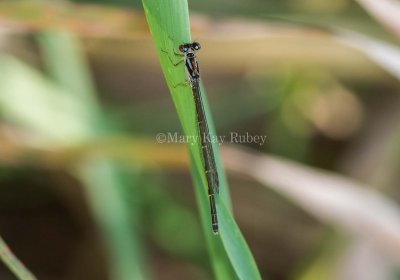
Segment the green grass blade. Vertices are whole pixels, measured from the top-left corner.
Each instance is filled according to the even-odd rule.
[[[259,273],[252,256],[240,232],[233,219],[230,209],[229,193],[226,180],[220,160],[216,143],[212,143],[215,153],[216,163],[220,176],[220,195],[216,202],[220,220],[225,219],[222,223],[224,234],[217,236],[212,235],[207,190],[207,183],[202,164],[201,151],[199,145],[193,141],[189,141],[188,146],[192,164],[192,171],[197,201],[207,245],[215,275],[217,279],[260,279]],[[160,60],[161,65],[179,117],[185,134],[191,139],[198,135],[195,109],[192,92],[190,86],[176,86],[177,84],[185,82],[185,71],[183,63],[174,67],[173,62],[178,62],[182,57],[175,54],[180,44],[191,41],[187,1],[165,0],[142,0],[147,19]],[[204,93],[203,98],[211,135],[215,135],[214,127]],[[203,87],[201,92],[205,92]]]
[[[97,101],[95,89],[85,57],[77,46],[77,40],[73,34],[66,31],[55,30],[41,33],[36,37],[39,44],[48,73],[55,82],[61,87],[65,89],[76,98],[82,101],[92,112],[98,110],[99,106]]]
[[[79,165],[77,175],[85,186],[87,196],[96,220],[103,234],[104,240],[110,254],[111,272],[111,279],[125,280],[138,279],[136,280],[147,279],[142,271],[143,265],[140,255],[139,243],[131,227],[132,215],[128,214],[128,208],[124,199],[124,185],[118,175],[118,170],[114,164],[105,158],[95,158],[86,161]]]
[[[188,8],[186,0],[179,1],[169,0],[160,1],[156,0],[143,0],[143,4],[148,22],[160,60],[161,65],[179,117],[184,131],[187,136],[197,136],[198,132],[196,124],[196,118],[195,109],[192,92],[190,86],[176,86],[177,84],[185,82],[185,71],[183,62],[175,67],[172,62],[178,62],[182,57],[173,53],[178,51],[178,47],[182,43],[191,41],[189,26]],[[213,143],[213,148],[215,152],[216,162],[220,177],[220,195],[226,205],[230,206],[229,192],[223,170],[217,150],[216,143]],[[198,145],[192,141],[189,144],[190,153],[193,155],[196,168],[202,168],[201,152]],[[210,114],[204,88],[202,87],[204,105],[211,134],[215,136],[214,126]],[[206,179],[204,175],[201,177],[206,187]]]
[[[86,190],[89,204],[104,238],[109,253],[112,278],[117,280],[146,279],[143,263],[141,257],[142,252],[137,232],[133,228],[136,211],[131,211],[125,198],[126,184],[123,180],[120,168],[106,158],[97,158],[93,160],[89,159],[77,165],[77,176],[82,182]],[[84,108],[86,118],[76,120],[85,127],[89,136],[95,137],[103,131],[105,125],[94,126],[103,120],[99,106],[97,102],[92,80],[87,66],[84,59],[80,54],[77,40],[70,33],[54,31],[42,34],[38,37],[43,55],[48,67],[49,73],[57,84],[65,90],[65,96],[71,98]],[[131,188],[130,196],[136,191]],[[73,110],[70,116],[75,116]]]
[[[248,246],[230,212],[220,200],[221,199],[216,195],[216,201],[218,208],[219,214],[220,232],[222,241],[228,255],[231,261],[233,267],[238,275],[239,279],[261,279],[261,276],[258,270],[257,266]]]
[[[210,226],[210,214],[209,203],[207,195],[207,191],[204,187],[200,175],[202,171],[195,168],[192,168],[193,181],[195,186],[195,191],[197,203],[199,210],[204,234],[206,239],[207,249],[209,253],[211,259],[212,265],[216,279],[238,279],[222,243],[221,238],[215,236],[211,233]],[[191,157],[192,161],[192,167],[194,166],[193,157]]]
[[[12,252],[7,245],[4,240],[0,237],[0,258],[3,262],[10,270],[16,277],[17,279],[22,280],[35,280],[37,279],[24,265]]]
[[[85,141],[91,137],[92,133],[90,124],[92,116],[87,111],[85,105],[66,90],[51,83],[37,71],[15,58],[7,55],[0,55],[0,101],[1,115],[6,119],[22,126],[34,132],[37,141],[39,139],[47,144],[47,148],[56,146],[73,145],[80,142]],[[61,125],[63,129],[59,129]]]

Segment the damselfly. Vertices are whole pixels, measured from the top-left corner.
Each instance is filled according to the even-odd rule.
[[[219,180],[211,140],[212,140],[208,126],[200,89],[200,72],[196,53],[201,47],[197,41],[192,43],[186,43],[179,46],[179,53],[174,53],[185,57],[177,63],[175,63],[170,59],[173,64],[178,65],[184,61],[189,83],[192,89],[196,111],[198,131],[200,142],[203,166],[208,186],[208,194],[211,214],[212,228],[214,234],[218,234],[219,231],[217,214],[214,195],[219,192]]]

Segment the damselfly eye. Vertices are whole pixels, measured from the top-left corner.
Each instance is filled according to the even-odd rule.
[[[183,45],[180,45],[179,47],[179,51],[182,52],[187,52],[187,48]]]
[[[187,52],[189,48],[188,48],[187,44],[183,44],[185,45],[180,45],[179,48],[180,51],[184,53],[186,53]]]
[[[200,50],[201,46],[198,42],[194,42],[193,41],[192,46],[196,51],[199,50]]]

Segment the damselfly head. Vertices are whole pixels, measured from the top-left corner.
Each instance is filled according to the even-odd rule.
[[[185,53],[195,52],[199,50],[200,50],[201,46],[198,42],[194,42],[192,43],[188,43],[180,45],[179,48],[180,52]]]

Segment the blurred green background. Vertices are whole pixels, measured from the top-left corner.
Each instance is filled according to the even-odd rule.
[[[220,147],[230,186],[234,214],[254,256],[263,279],[400,279],[399,140],[400,95],[399,5],[390,1],[373,2],[365,0],[316,1],[206,0],[189,2],[192,36],[203,45],[199,56],[203,79],[217,132],[228,137]],[[116,0],[115,1],[0,1],[0,235],[15,254],[38,279],[214,279],[195,201],[185,145],[176,143],[156,143],[158,133],[183,133],[162,74],[140,1]],[[267,136],[265,145],[228,143],[231,132]],[[1,263],[0,279],[15,279],[7,267]]]

